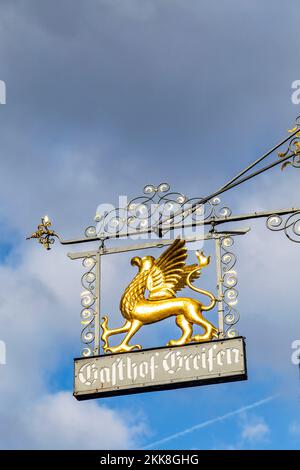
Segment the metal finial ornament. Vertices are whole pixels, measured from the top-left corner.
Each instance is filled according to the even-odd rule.
[[[104,317],[102,324],[102,339],[104,343],[103,351],[113,353],[128,352],[134,349],[141,349],[141,344],[129,345],[129,341],[142,326],[160,321],[172,316],[176,316],[176,324],[182,331],[182,336],[177,340],[169,340],[168,346],[182,345],[194,342],[208,341],[218,337],[218,330],[213,324],[203,317],[202,312],[211,310],[215,305],[217,300],[213,294],[205,290],[196,287],[191,283],[198,278],[203,267],[208,266],[211,257],[205,257],[203,253],[196,252],[199,264],[186,265],[187,251],[184,240],[176,239],[169,248],[162,253],[156,260],[153,256],[135,257],[131,259],[131,264],[138,267],[138,273],[126,289],[120,301],[121,314],[125,319],[125,323],[121,328],[111,329],[107,328],[108,318]],[[198,293],[208,296],[210,300],[209,305],[203,305],[200,301],[186,297],[176,297],[176,293],[187,286]],[[121,333],[127,333],[124,339],[118,346],[112,347],[108,344],[108,337]],[[194,323],[204,329],[204,333],[193,335],[193,327]],[[145,295],[146,289],[150,293],[146,299]]]
[[[30,236],[26,238],[29,239],[38,239],[39,243],[43,245],[45,249],[50,250],[51,246],[54,242],[54,238],[52,237],[56,237],[58,236],[55,232],[54,230],[50,230],[49,228],[52,224],[52,223],[47,215],[41,219],[41,223],[37,226],[37,231],[31,234],[33,235]]]
[[[288,131],[289,133],[293,133],[299,129],[299,132],[295,134],[293,138],[289,141],[288,149],[284,152],[279,152],[278,155],[279,158],[285,158],[289,156],[291,157],[291,160],[288,160],[284,162],[281,166],[281,170],[284,170],[287,166],[291,166],[295,168],[299,168],[300,166],[300,130],[299,128],[300,124],[300,120],[298,117],[296,121],[296,126]]]

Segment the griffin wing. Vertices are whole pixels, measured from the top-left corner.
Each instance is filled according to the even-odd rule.
[[[135,307],[138,301],[144,299],[145,286],[147,281],[148,276],[147,272],[137,274],[133,280],[126,289],[121,299],[120,304],[120,309],[126,318],[130,318],[131,314]]]
[[[148,276],[147,283],[147,288],[149,291],[149,300],[160,300],[175,297],[175,293],[185,287],[188,274],[196,267],[196,265],[186,266],[185,262],[187,258],[187,250],[185,246],[185,241],[177,238],[168,249],[157,259]],[[197,279],[200,275],[197,273],[191,276],[191,280]]]

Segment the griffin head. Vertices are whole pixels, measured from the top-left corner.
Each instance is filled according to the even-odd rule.
[[[142,258],[138,257],[135,257],[131,259],[131,264],[132,266],[136,266],[138,267],[140,272],[143,271],[149,270],[153,267],[155,260],[156,259],[152,256],[146,256]]]

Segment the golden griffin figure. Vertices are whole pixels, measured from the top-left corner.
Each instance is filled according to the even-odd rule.
[[[114,329],[107,328],[108,318],[105,316],[101,326],[103,331],[102,336],[104,351],[113,353],[126,352],[136,349],[141,349],[141,344],[129,345],[129,341],[143,325],[155,323],[171,316],[176,316],[176,323],[182,331],[182,336],[177,340],[170,340],[167,346],[182,345],[193,341],[197,342],[210,340],[217,336],[218,331],[215,326],[202,316],[202,312],[211,310],[215,305],[217,300],[212,293],[194,286],[192,282],[200,276],[201,269],[209,264],[211,257],[205,257],[202,252],[195,251],[200,264],[186,265],[187,253],[184,240],[176,239],[168,249],[166,249],[156,260],[153,256],[137,257],[131,258],[131,264],[138,267],[138,273],[126,289],[120,301],[120,310],[126,321],[122,327]],[[211,301],[209,305],[203,305],[200,301],[187,297],[176,297],[176,293],[187,286],[198,293],[208,296]],[[124,339],[118,346],[112,347],[108,344],[108,337],[121,333],[127,333]],[[197,334],[193,336],[193,327],[194,323],[204,329],[203,335]]]

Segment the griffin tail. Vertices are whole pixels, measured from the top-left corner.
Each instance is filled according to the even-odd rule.
[[[203,267],[208,265],[210,261],[210,257],[205,257],[202,251],[201,253],[197,251],[196,250],[196,254],[199,261],[199,265],[193,270],[188,274],[186,281],[187,286],[196,292],[207,296],[211,299],[211,303],[207,306],[203,305],[201,307],[203,311],[208,311],[212,309],[216,304],[217,300],[213,294],[208,291],[196,287],[191,283],[190,279],[192,275],[196,272],[201,270],[202,268]]]

